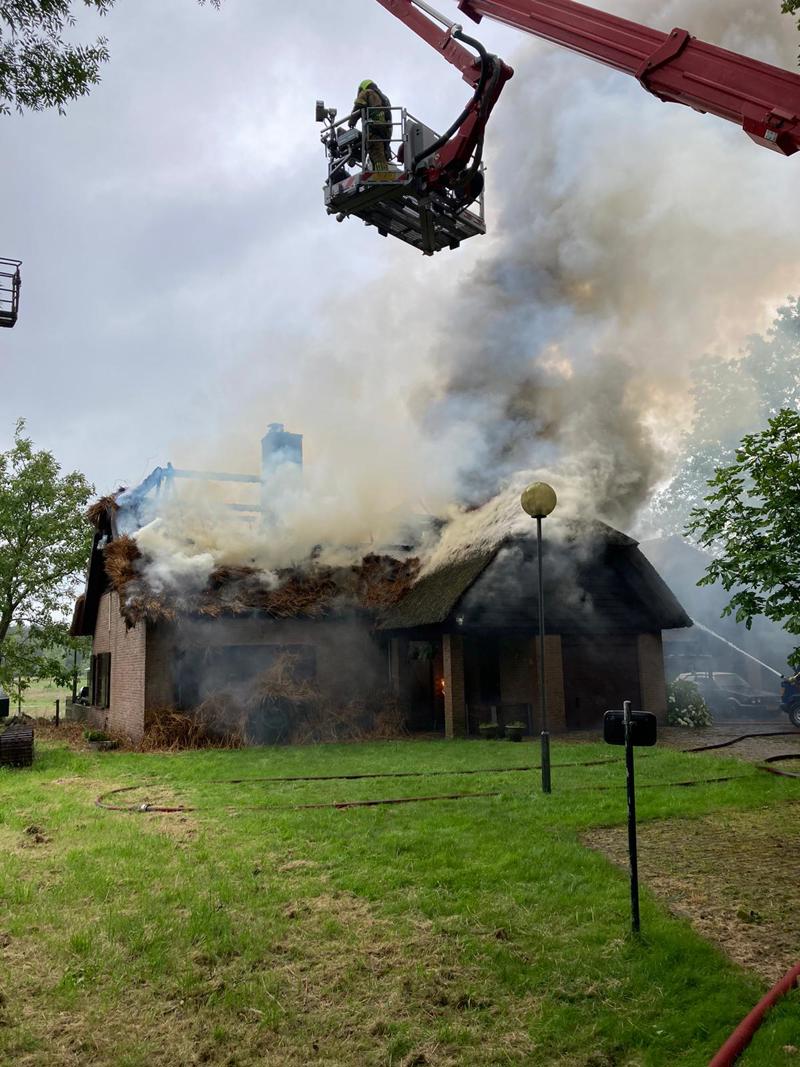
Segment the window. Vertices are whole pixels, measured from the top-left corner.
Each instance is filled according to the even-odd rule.
[[[90,685],[91,695],[91,704],[96,707],[104,709],[110,707],[111,653],[103,653],[91,657],[91,681]]]

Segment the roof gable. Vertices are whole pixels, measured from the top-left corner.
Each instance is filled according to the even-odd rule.
[[[544,540],[543,565],[547,628],[557,633],[650,632],[692,625],[691,621],[667,586],[640,552],[635,541],[601,523],[572,523],[564,525],[561,538]],[[513,536],[488,549],[472,552],[421,577],[398,603],[384,613],[379,628],[386,630],[420,628],[433,625],[452,625],[464,630],[538,630],[538,566],[535,537]]]

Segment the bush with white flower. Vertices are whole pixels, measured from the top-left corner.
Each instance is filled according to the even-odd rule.
[[[713,721],[710,711],[697,686],[694,682],[687,680],[677,680],[667,685],[668,725],[678,727],[699,728],[711,726]]]

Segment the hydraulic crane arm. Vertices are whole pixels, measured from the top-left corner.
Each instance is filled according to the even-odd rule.
[[[484,182],[482,159],[486,124],[506,82],[514,75],[512,69],[425,0],[377,0],[385,8],[451,63],[473,89],[472,98],[449,129],[439,136],[400,108],[401,143],[396,156],[402,170],[387,164],[396,120],[391,107],[363,109],[361,133],[343,134],[332,110],[317,102],[317,121],[328,122],[322,135],[329,167],[325,193],[326,210],[341,221],[351,215],[430,254],[485,232],[482,197]],[[739,124],[755,142],[787,156],[800,151],[800,75],[700,41],[682,28],[665,33],[570,0],[456,0],[460,12],[478,23],[485,16],[563,46],[636,78],[644,88],[662,101],[679,103]]]
[[[473,98],[453,125],[443,136],[435,151],[428,154],[425,161],[433,164],[428,179],[435,183],[441,174],[460,172],[471,165],[474,170],[480,163],[484,131],[489,117],[505,84],[513,75],[513,70],[497,57],[489,55],[480,43],[464,33],[462,27],[448,19],[424,0],[378,0],[379,3],[438,51],[461,72],[463,78],[475,91]],[[465,44],[478,52],[478,59],[466,48]]]
[[[688,30],[676,29],[667,34],[569,0],[459,0],[459,9],[477,23],[484,16],[561,45],[637,78],[644,88],[666,102],[678,102],[736,123],[757,143],[788,156],[800,150],[800,75],[723,49],[692,37]]]
[[[445,59],[460,70],[465,81],[474,88],[478,83],[480,76],[480,62],[455,38],[454,33],[459,30],[458,26],[421,0],[377,0],[381,5],[407,25],[420,37],[442,54]]]

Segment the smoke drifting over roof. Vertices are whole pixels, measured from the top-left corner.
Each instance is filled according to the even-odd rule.
[[[658,480],[668,474],[670,441],[689,415],[685,373],[691,360],[708,350],[734,354],[744,335],[762,325],[764,313],[793,288],[796,278],[794,239],[800,211],[792,192],[796,179],[794,163],[754,149],[740,130],[672,105],[662,106],[629,79],[552,48],[535,45],[516,61],[518,75],[507,90],[494,131],[494,158],[488,182],[501,201],[498,236],[450,308],[453,338],[442,354],[443,382],[429,419],[471,422],[481,427],[481,451],[464,471],[466,488],[481,496],[514,470],[550,467],[553,479],[579,488],[586,507],[613,521],[630,526]],[[790,67],[796,63],[796,45],[776,7],[753,12],[749,3],[627,3],[620,13],[667,28],[686,24],[697,35]]]
[[[670,450],[691,415],[687,379],[690,362],[705,351],[734,354],[745,335],[759,329],[796,282],[797,164],[756,148],[736,128],[648,96],[633,80],[539,41],[511,58],[517,71],[490,125],[488,186],[491,238],[430,263],[374,237],[376,274],[359,292],[345,292],[272,369],[267,388],[242,390],[236,430],[224,445],[202,445],[210,466],[254,467],[253,447],[269,418],[279,418],[306,434],[307,456],[304,491],[281,503],[281,525],[263,561],[253,544],[240,549],[265,567],[284,565],[319,546],[391,545],[415,516],[451,515],[511,484],[514,490],[481,517],[514,522],[516,490],[528,479],[545,477],[556,486],[565,511],[631,528],[654,488],[670,471]],[[619,13],[667,29],[680,24],[708,40],[790,68],[796,63],[796,42],[776,3],[753,9],[746,0],[618,0]],[[209,524],[214,559],[228,561],[236,540]],[[169,551],[162,527],[146,535],[154,552]],[[192,532],[195,555],[208,551],[202,530]],[[254,358],[248,358],[248,381],[258,381]],[[338,237],[347,242],[356,223],[347,222]],[[198,444],[186,446],[196,466]]]

